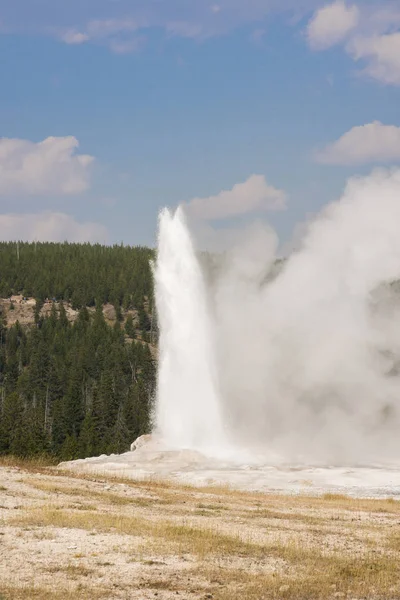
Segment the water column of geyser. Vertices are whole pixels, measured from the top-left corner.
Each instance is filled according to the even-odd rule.
[[[182,209],[178,208],[173,214],[166,208],[159,215],[158,255],[154,271],[156,300],[160,332],[158,383],[156,415],[156,428],[163,441],[173,448],[196,449],[208,454],[217,455],[226,447],[220,406],[213,339],[213,330],[209,314],[205,282],[185,220]]]

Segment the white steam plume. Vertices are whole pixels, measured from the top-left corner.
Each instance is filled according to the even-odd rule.
[[[388,171],[380,170],[367,177],[351,179],[340,201],[329,206],[310,225],[300,250],[290,256],[279,273],[273,272],[277,236],[270,230],[253,229],[247,239],[220,257],[209,283],[193,287],[193,276],[197,282],[199,264],[193,252],[183,271],[168,283],[168,296],[160,287],[178,256],[177,221],[191,240],[179,214],[164,220],[156,277],[158,305],[161,320],[162,358],[170,353],[169,370],[161,361],[158,408],[158,428],[175,446],[206,447],[209,436],[214,447],[219,436],[220,445],[249,450],[264,457],[279,455],[283,462],[354,464],[389,461],[398,459],[400,446],[400,375],[396,374],[396,360],[400,361],[400,298],[388,283],[400,277],[400,170]],[[171,307],[179,297],[185,297],[190,316],[189,322],[181,309],[172,314]],[[175,435],[178,423],[189,432],[184,440]],[[175,248],[175,258],[170,254],[166,263],[166,247]],[[201,363],[209,356],[208,368]],[[221,418],[224,424],[224,435],[221,430]]]

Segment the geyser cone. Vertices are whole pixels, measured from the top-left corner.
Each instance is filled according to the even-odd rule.
[[[223,429],[214,352],[213,334],[204,279],[184,217],[182,209],[178,209],[174,214],[164,208],[159,217],[158,255],[155,270],[156,299],[160,332],[160,350],[156,412],[156,429],[161,436],[171,447],[196,449],[215,454],[226,445]]]

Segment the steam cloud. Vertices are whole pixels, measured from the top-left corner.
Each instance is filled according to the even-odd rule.
[[[160,243],[156,271],[156,292],[161,332],[160,371],[155,425],[172,445],[217,452],[218,439],[221,453],[246,450],[265,459],[290,463],[335,464],[365,464],[394,461],[398,456],[400,441],[400,297],[391,283],[400,277],[400,170],[380,170],[367,177],[350,179],[341,200],[328,206],[310,225],[299,249],[288,258],[277,273],[275,262],[278,242],[276,234],[269,228],[254,225],[241,242],[215,259],[212,269],[200,265],[181,208],[173,216],[165,211],[160,218]]]

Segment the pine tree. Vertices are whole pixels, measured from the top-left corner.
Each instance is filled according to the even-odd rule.
[[[66,461],[74,460],[79,458],[79,444],[77,438],[73,435],[68,434],[66,437],[60,452],[60,456],[61,460]]]
[[[59,306],[59,314],[58,325],[60,329],[64,329],[64,330],[68,328],[69,323],[65,307],[63,302],[61,302]]]
[[[114,301],[114,305],[116,316],[116,318],[117,322],[121,322],[123,319],[123,317],[120,303],[118,302],[120,301]]]
[[[133,322],[133,318],[131,314],[129,314],[126,321],[125,326],[125,331],[128,336],[133,339],[135,338],[135,332],[136,334],[135,327]]]
[[[130,432],[127,425],[122,404],[118,410],[117,418],[114,426],[111,430],[111,440],[108,449],[110,453],[122,453],[128,451],[132,441],[130,436]]]
[[[11,453],[20,456],[24,456],[24,451],[23,442],[25,423],[23,418],[24,410],[22,401],[19,395],[15,391],[13,393],[6,395],[3,404],[0,426],[0,451],[3,453]]]
[[[65,405],[65,415],[66,433],[74,436],[76,440],[79,435],[81,425],[84,418],[84,410],[82,393],[83,383],[82,373],[79,367],[78,359],[76,359],[73,364],[70,370],[68,390],[64,399]]]
[[[142,307],[138,309],[139,323],[139,327],[141,331],[145,332],[149,332],[151,328],[151,322],[149,317],[147,313],[143,307]]]

